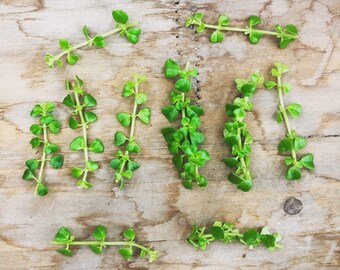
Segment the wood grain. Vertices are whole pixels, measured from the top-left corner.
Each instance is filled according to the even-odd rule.
[[[1,84],[0,107],[0,269],[214,269],[340,269],[340,169],[340,110],[339,93],[340,65],[339,18],[340,2],[336,0],[200,1],[131,1],[86,0],[82,1],[22,0],[1,0],[0,5],[0,78]],[[268,79],[273,61],[281,61],[292,69],[285,79],[295,87],[285,100],[302,103],[303,109],[302,117],[291,122],[301,135],[308,137],[308,147],[302,151],[314,153],[316,168],[313,172],[304,171],[301,181],[292,183],[285,180],[283,158],[277,154],[277,145],[284,132],[283,126],[275,124],[274,115],[278,101],[276,93],[261,89],[253,96],[254,111],[246,118],[255,140],[252,161],[254,188],[248,193],[242,193],[225,179],[228,171],[220,161],[228,152],[221,133],[226,117],[223,106],[237,95],[232,80],[237,77],[246,77],[255,70],[260,70]],[[191,191],[183,188],[159,129],[169,124],[160,111],[167,102],[173,82],[165,79],[162,73],[163,62],[168,58],[173,58],[184,64],[189,59],[200,71],[192,96],[193,100],[205,108],[202,129],[206,136],[204,147],[211,152],[212,159],[202,171],[210,179],[206,190],[195,189]],[[121,128],[115,119],[116,112],[130,109],[131,104],[121,98],[121,90],[124,82],[137,72],[147,75],[149,79],[143,86],[149,97],[148,105],[153,111],[151,126],[137,125],[137,135],[143,151],[136,159],[143,165],[122,192],[113,184],[112,171],[107,164],[117,149],[113,144],[113,133]],[[69,167],[82,161],[82,154],[69,151],[68,142],[80,132],[67,127],[68,112],[61,102],[66,93],[63,86],[65,77],[72,78],[76,73],[83,78],[87,89],[98,101],[97,112],[100,119],[90,127],[89,138],[101,137],[106,147],[105,154],[92,154],[94,160],[100,161],[101,169],[90,178],[95,188],[87,191],[77,189],[74,181],[69,175]],[[35,120],[29,117],[29,111],[38,101],[55,101],[58,105],[57,117],[62,120],[63,131],[50,139],[60,144],[65,157],[64,169],[45,171],[50,193],[46,198],[35,198],[30,184],[21,180],[25,160],[39,155],[28,145],[31,136],[27,129]],[[135,227],[140,241],[154,246],[160,253],[160,258],[152,265],[137,256],[127,262],[123,261],[114,249],[109,249],[99,257],[86,248],[76,250],[73,258],[62,257],[49,242],[60,225],[68,226],[80,238],[89,237],[92,229],[100,222],[108,227],[110,237],[116,238],[127,225]],[[208,21],[213,21],[220,12],[229,14],[233,23],[242,25],[250,14],[257,14],[264,18],[264,27],[270,28],[277,23],[295,23],[301,31],[300,40],[292,43],[283,51],[277,47],[275,38],[266,37],[256,46],[250,45],[241,34],[228,34],[224,43],[214,45],[208,42],[208,33],[195,34],[193,30],[183,28],[184,19],[196,11],[205,11]],[[109,30],[112,25],[111,9],[125,9],[132,19],[141,21],[143,32],[140,43],[134,46],[117,36],[110,39],[105,49],[86,49],[78,51],[81,57],[77,65],[51,70],[44,64],[44,53],[57,51],[57,39],[68,36],[75,43],[82,40],[81,28],[86,23],[92,31],[100,33]],[[284,249],[271,253],[262,248],[250,250],[238,244],[226,246],[221,243],[213,243],[204,253],[185,243],[193,222],[202,225],[211,224],[215,218],[237,223],[241,228],[267,226],[282,233]],[[290,196],[302,201],[302,210],[296,215],[285,214],[283,204]]]

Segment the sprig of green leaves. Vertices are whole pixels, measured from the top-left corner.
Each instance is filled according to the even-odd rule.
[[[149,124],[151,119],[151,108],[145,107],[137,111],[138,107],[147,101],[147,95],[144,93],[139,91],[139,84],[147,80],[145,76],[135,74],[133,80],[126,83],[123,89],[122,96],[125,97],[134,96],[134,105],[132,114],[121,112],[117,114],[117,120],[125,127],[130,127],[130,133],[128,137],[124,132],[120,131],[116,132],[114,136],[114,142],[116,146],[125,146],[125,151],[120,150],[116,153],[115,158],[110,161],[110,166],[116,171],[114,175],[115,181],[120,184],[120,189],[123,189],[126,180],[131,180],[133,176],[133,171],[139,168],[140,164],[130,158],[130,153],[140,153],[140,147],[136,141],[135,134],[135,129],[136,119],[138,119],[144,124]]]
[[[70,246],[87,246],[96,254],[101,254],[106,246],[118,246],[120,247],[118,251],[121,256],[126,260],[127,260],[133,256],[133,248],[137,248],[140,249],[140,256],[143,257],[147,256],[150,263],[156,260],[158,256],[158,251],[153,250],[152,247],[148,247],[138,244],[135,240],[136,236],[136,232],[131,228],[124,230],[123,235],[126,241],[106,241],[107,230],[104,225],[97,226],[92,234],[95,240],[87,241],[75,241],[76,238],[70,232],[66,227],[60,227],[55,236],[51,244],[65,246],[57,250],[57,252],[66,256],[71,257],[73,252],[70,250]]]
[[[205,233],[206,229],[205,227],[198,227],[194,224],[191,235],[187,240],[190,244],[202,250],[206,249],[208,244],[216,240],[222,241],[227,245],[235,240],[247,246],[251,249],[258,246],[262,244],[264,246],[269,250],[272,251],[282,247],[279,242],[282,238],[279,233],[270,233],[267,227],[263,227],[259,233],[256,229],[251,228],[242,233],[236,228],[234,224],[228,223],[223,223],[219,221],[215,221],[213,225],[210,228],[209,233]]]
[[[224,38],[222,31],[229,31],[242,32],[246,35],[248,35],[249,42],[252,44],[257,44],[261,38],[265,35],[271,35],[276,36],[279,40],[279,48],[286,48],[288,44],[298,38],[298,30],[296,26],[292,24],[289,24],[285,26],[282,26],[278,24],[274,27],[276,31],[268,31],[255,28],[255,26],[259,25],[262,21],[260,17],[253,15],[250,16],[248,20],[248,24],[245,28],[233,27],[228,26],[230,22],[228,16],[224,14],[220,15],[218,21],[217,25],[206,24],[206,23],[202,21],[203,17],[203,13],[197,13],[191,16],[186,19],[185,26],[188,27],[192,25],[197,25],[197,33],[203,32],[208,28],[216,30],[210,35],[210,41],[213,43],[223,42]]]
[[[53,154],[58,151],[60,147],[58,145],[50,142],[48,138],[48,131],[51,133],[56,134],[60,132],[61,126],[60,121],[54,118],[52,113],[55,109],[55,103],[51,102],[46,102],[35,105],[30,114],[33,117],[39,117],[39,123],[33,124],[30,127],[30,132],[36,136],[30,142],[33,148],[38,148],[43,146],[42,158],[38,159],[34,159],[26,160],[26,169],[22,177],[23,180],[35,180],[36,182],[35,194],[37,194],[40,196],[44,196],[48,194],[48,190],[47,186],[43,184],[43,173],[46,162],[49,161],[53,168],[58,169],[62,166],[64,161],[64,157],[60,154]],[[52,155],[49,159],[48,156],[52,154]]]
[[[276,78],[276,82],[271,80],[264,82],[267,89],[277,88],[279,97],[279,102],[278,111],[276,119],[277,123],[284,121],[286,126],[287,134],[280,142],[278,146],[279,153],[291,152],[291,156],[285,158],[285,163],[288,167],[286,174],[286,180],[299,180],[301,177],[301,170],[303,167],[310,170],[314,169],[314,159],[313,154],[309,153],[303,156],[299,161],[295,153],[305,147],[308,141],[303,137],[298,135],[295,130],[292,130],[290,124],[289,119],[289,115],[294,118],[296,118],[300,116],[302,110],[302,106],[296,103],[292,103],[286,107],[284,103],[283,94],[288,94],[292,87],[290,83],[282,83],[282,75],[290,70],[288,68],[286,65],[279,63],[274,64],[275,67],[271,69],[272,76]]]
[[[139,37],[141,33],[141,28],[134,27],[140,23],[137,22],[128,23],[129,18],[128,14],[121,10],[113,10],[112,13],[113,20],[117,23],[114,29],[105,33],[101,34],[91,37],[88,28],[85,24],[83,28],[83,33],[85,37],[86,41],[80,43],[73,46],[68,39],[59,39],[59,46],[63,51],[56,55],[55,56],[49,53],[46,54],[46,62],[49,67],[52,68],[55,66],[59,67],[63,65],[61,58],[66,55],[66,59],[69,64],[72,65],[76,64],[79,59],[79,55],[75,54],[74,51],[85,46],[95,46],[101,48],[105,46],[106,42],[105,38],[114,34],[119,33],[119,36],[125,36],[130,43],[135,44],[139,41]]]
[[[77,151],[82,150],[84,153],[84,168],[76,167],[71,168],[71,175],[78,180],[77,185],[80,188],[88,189],[92,187],[92,184],[87,181],[88,172],[93,172],[99,169],[99,163],[89,159],[89,151],[96,153],[102,153],[104,150],[104,146],[101,140],[97,138],[88,144],[87,131],[89,125],[97,120],[97,115],[93,112],[84,109],[94,107],[97,103],[94,97],[83,89],[83,81],[76,75],[76,81],[65,80],[65,85],[68,95],[64,99],[62,103],[72,109],[73,115],[69,119],[69,127],[72,129],[82,128],[82,135],[75,138],[70,144],[70,150]]]
[[[210,156],[207,151],[198,148],[199,144],[203,143],[205,138],[203,134],[197,130],[200,125],[200,116],[203,115],[204,111],[200,106],[191,104],[191,99],[185,96],[191,89],[191,77],[196,77],[198,73],[197,69],[189,69],[190,63],[188,62],[185,69],[181,69],[177,62],[169,58],[165,63],[165,76],[168,78],[173,78],[178,77],[175,83],[175,89],[170,94],[171,103],[168,105],[162,108],[162,112],[171,123],[177,120],[179,113],[181,116],[181,125],[179,128],[167,127],[162,129],[162,133],[167,143],[169,151],[173,156],[172,160],[177,169],[179,170],[182,178],[184,179],[183,184],[187,189],[192,189],[194,180],[202,189],[206,186],[208,182],[205,176],[201,175],[198,170],[206,164],[206,162],[210,160]]]
[[[255,92],[257,87],[263,85],[263,77],[257,72],[252,74],[250,80],[240,79],[235,80],[238,92],[239,90],[244,97],[238,97],[231,103],[226,104],[226,110],[227,116],[231,118],[231,121],[227,122],[223,131],[224,141],[231,147],[232,157],[225,158],[223,161],[229,168],[236,168],[236,170],[228,175],[228,180],[232,183],[236,185],[238,189],[246,192],[250,190],[253,184],[250,167],[250,156],[252,149],[253,138],[249,132],[245,120],[246,112],[251,111],[253,106],[250,99]]]

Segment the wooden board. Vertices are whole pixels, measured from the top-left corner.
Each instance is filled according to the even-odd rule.
[[[340,269],[340,185],[340,110],[339,93],[340,65],[339,18],[340,2],[336,0],[302,1],[273,0],[269,1],[131,1],[86,0],[82,1],[50,0],[1,0],[0,5],[0,80],[1,84],[0,107],[0,269],[182,269]],[[308,147],[301,152],[312,152],[315,157],[316,169],[312,172],[304,171],[301,181],[291,183],[284,179],[284,157],[277,154],[277,145],[284,132],[284,127],[275,123],[274,116],[278,100],[275,92],[262,89],[253,96],[254,110],[247,118],[250,130],[255,140],[252,158],[254,187],[248,194],[239,191],[225,179],[228,171],[220,161],[229,151],[222,139],[223,123],[227,121],[223,106],[237,95],[233,81],[237,77],[248,77],[251,72],[258,70],[268,78],[273,61],[281,61],[292,69],[285,79],[295,87],[285,100],[302,103],[303,109],[302,117],[291,122],[301,135],[308,137]],[[164,78],[162,70],[166,58],[174,58],[184,65],[187,60],[198,67],[200,73],[192,94],[193,100],[205,108],[202,127],[207,139],[203,146],[210,151],[212,159],[202,171],[210,180],[207,189],[184,190],[159,129],[169,124],[160,111],[167,102],[173,82]],[[143,86],[149,97],[148,105],[153,111],[151,126],[137,125],[137,136],[143,151],[136,159],[143,165],[136,173],[134,180],[121,192],[113,183],[112,171],[108,164],[117,148],[113,145],[113,133],[121,128],[115,119],[116,112],[132,109],[132,104],[121,98],[122,85],[136,72],[147,75],[149,79]],[[91,154],[94,160],[100,161],[102,168],[91,178],[94,188],[87,191],[77,189],[69,173],[70,167],[83,161],[82,155],[68,150],[69,141],[79,134],[79,130],[71,130],[67,125],[68,110],[61,103],[65,95],[64,78],[73,78],[76,73],[83,78],[87,89],[98,101],[97,112],[100,120],[92,125],[89,134],[90,138],[100,137],[106,145],[105,154]],[[35,120],[29,117],[30,110],[38,101],[55,101],[58,105],[57,117],[62,120],[62,132],[50,139],[60,144],[66,161],[63,169],[45,171],[50,193],[46,198],[33,197],[33,186],[21,180],[25,159],[38,157],[38,153],[31,149],[29,127]],[[128,226],[136,227],[139,241],[153,245],[160,253],[159,259],[151,265],[137,256],[126,263],[112,247],[99,257],[86,248],[77,249],[73,258],[67,258],[55,252],[55,247],[49,244],[59,226],[67,226],[80,238],[87,238],[98,223],[108,226],[110,239],[116,237]],[[214,45],[208,42],[208,33],[197,34],[183,27],[184,19],[197,11],[204,11],[210,23],[221,13],[228,13],[234,25],[243,25],[250,14],[257,14],[264,18],[264,27],[270,29],[277,23],[295,23],[301,31],[301,38],[283,51],[277,47],[275,38],[266,37],[256,46],[250,45],[242,34],[228,34],[224,43]],[[44,63],[45,52],[58,52],[57,40],[65,36],[75,42],[82,41],[81,27],[86,23],[92,31],[99,33],[109,30],[113,26],[111,9],[125,9],[132,19],[141,21],[143,32],[140,43],[134,46],[117,36],[110,38],[106,48],[79,50],[81,57],[77,65],[51,70]],[[284,249],[272,253],[262,248],[250,250],[239,244],[225,245],[215,242],[203,253],[184,242],[194,222],[202,225],[211,224],[215,218],[236,223],[241,228],[267,226],[282,233]],[[284,212],[283,204],[290,196],[302,201],[302,211],[294,216]]]

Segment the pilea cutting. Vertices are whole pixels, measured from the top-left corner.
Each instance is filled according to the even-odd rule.
[[[54,56],[49,53],[46,54],[46,62],[49,67],[52,68],[55,66],[59,67],[63,65],[62,57],[65,56],[67,61],[70,65],[76,64],[80,56],[74,53],[75,50],[86,46],[92,47],[92,45],[102,48],[106,45],[106,38],[117,33],[120,36],[125,36],[131,44],[136,44],[139,40],[141,29],[136,27],[140,22],[128,22],[129,18],[128,14],[121,10],[112,10],[112,16],[115,22],[117,23],[114,29],[109,31],[102,34],[97,35],[93,37],[90,37],[88,29],[86,25],[83,28],[83,33],[86,40],[78,44],[72,45],[68,39],[59,39],[59,45],[62,51]]]
[[[62,167],[64,161],[64,157],[60,154],[53,155],[49,158],[48,156],[58,151],[59,147],[58,145],[50,142],[48,136],[48,132],[55,134],[60,133],[61,125],[59,120],[55,119],[52,113],[55,109],[55,104],[51,102],[46,103],[42,103],[35,105],[30,114],[33,117],[40,117],[39,124],[32,124],[30,127],[30,132],[37,136],[43,136],[41,137],[34,137],[30,142],[33,148],[39,148],[42,144],[43,148],[42,155],[40,159],[34,159],[26,160],[26,169],[22,177],[25,180],[35,180],[36,182],[35,194],[42,196],[48,194],[48,189],[44,183],[43,185],[43,175],[45,166],[47,161],[49,161],[52,167],[56,169]]]
[[[272,251],[282,247],[279,242],[282,238],[279,233],[270,233],[267,227],[263,227],[259,233],[255,228],[251,228],[242,233],[236,228],[234,224],[228,223],[223,223],[219,221],[215,221],[213,225],[210,228],[210,232],[206,233],[206,227],[199,227],[195,224],[193,227],[192,232],[190,236],[187,240],[190,244],[202,250],[206,249],[207,245],[216,240],[222,241],[227,245],[235,240],[247,246],[251,249],[258,246],[262,244],[264,246],[269,250]]]
[[[208,182],[205,176],[201,175],[199,172],[199,168],[203,167],[210,158],[209,152],[199,149],[198,146],[203,142],[205,138],[203,134],[197,130],[200,125],[200,116],[203,115],[204,111],[200,106],[191,104],[191,99],[184,94],[191,91],[191,77],[196,77],[198,73],[197,69],[190,69],[190,63],[188,62],[185,69],[181,69],[179,65],[172,59],[168,59],[165,63],[165,76],[168,78],[172,78],[179,77],[175,83],[175,88],[170,94],[171,104],[162,108],[162,112],[169,121],[174,122],[180,114],[181,118],[181,125],[179,128],[167,127],[162,129],[162,133],[167,143],[169,151],[173,154],[172,160],[174,164],[179,171],[182,178],[184,179],[183,184],[187,189],[192,189],[194,180],[202,189],[206,186]]]
[[[64,98],[63,103],[64,104],[73,110],[74,116],[69,117],[69,127],[72,129],[82,128],[82,135],[75,138],[70,144],[70,149],[74,151],[82,150],[84,153],[84,168],[76,167],[71,168],[71,175],[78,180],[77,185],[80,188],[88,189],[92,187],[91,183],[87,181],[88,172],[93,172],[99,169],[99,164],[89,158],[89,151],[96,153],[102,153],[104,150],[104,146],[101,140],[97,138],[95,139],[88,145],[88,139],[87,130],[90,124],[97,120],[97,115],[93,112],[84,109],[96,106],[97,103],[94,97],[88,93],[87,94],[83,88],[83,81],[76,75],[76,81],[65,80],[65,84],[68,95]]]
[[[125,180],[130,180],[133,176],[133,171],[139,168],[141,166],[137,162],[131,159],[130,153],[140,153],[140,146],[136,143],[135,132],[136,120],[139,119],[144,124],[150,124],[151,112],[150,108],[145,107],[138,111],[138,106],[144,104],[147,100],[147,95],[139,90],[139,85],[146,80],[146,77],[139,75],[134,75],[133,80],[126,83],[123,89],[122,96],[125,97],[134,96],[134,104],[132,114],[121,112],[117,114],[117,119],[123,127],[130,127],[130,133],[128,137],[123,131],[117,131],[114,136],[114,142],[116,146],[121,146],[125,145],[125,151],[120,150],[116,153],[115,158],[110,161],[110,166],[116,171],[114,175],[116,183],[120,183],[120,189],[124,189]]]
[[[303,137],[298,135],[295,130],[292,129],[289,120],[288,113],[291,117],[295,118],[299,117],[301,113],[302,107],[301,105],[296,103],[292,103],[287,106],[286,107],[284,102],[283,94],[288,94],[292,87],[292,85],[288,83],[282,83],[282,75],[290,70],[288,68],[286,65],[279,63],[275,63],[271,71],[272,76],[276,78],[276,82],[274,81],[266,81],[265,84],[266,88],[269,89],[276,87],[278,92],[279,100],[278,112],[276,118],[277,123],[281,123],[282,121],[285,123],[287,134],[280,142],[278,146],[278,151],[281,153],[290,152],[291,156],[285,158],[285,164],[289,167],[285,175],[287,180],[299,180],[301,177],[301,169],[304,167],[310,170],[314,169],[314,159],[313,154],[309,153],[305,155],[299,160],[298,160],[296,152],[300,150],[306,146],[307,140]]]
[[[253,139],[247,128],[247,125],[245,121],[246,112],[252,110],[252,104],[250,100],[257,87],[263,85],[263,76],[259,75],[259,73],[253,73],[249,81],[244,79],[235,79],[237,90],[242,93],[243,97],[237,97],[232,103],[226,104],[226,110],[227,116],[231,118],[232,121],[227,122],[223,131],[224,140],[231,148],[232,157],[223,159],[223,161],[229,168],[236,168],[235,172],[231,172],[228,176],[228,180],[237,186],[237,188],[243,191],[249,191],[253,186],[251,171],[249,166],[250,164],[250,155],[252,150],[251,146],[253,142]]]
[[[232,27],[228,26],[230,21],[227,15],[223,14],[219,16],[217,25],[207,24],[202,21],[203,17],[203,13],[197,13],[193,16],[191,16],[186,19],[185,26],[188,27],[192,25],[196,25],[198,26],[196,30],[198,33],[203,32],[207,29],[212,29],[216,30],[210,35],[210,41],[213,43],[223,42],[224,38],[222,31],[242,32],[246,35],[248,35],[249,42],[252,44],[257,44],[261,38],[265,35],[269,35],[276,36],[279,40],[279,48],[286,48],[288,44],[298,38],[298,30],[295,25],[291,24],[284,26],[278,24],[274,26],[276,31],[268,31],[255,28],[254,27],[260,24],[263,20],[260,17],[253,15],[250,16],[248,20],[248,26],[242,28],[236,27]]]
[[[127,260],[133,256],[133,248],[140,249],[140,256],[143,257],[147,256],[150,263],[157,259],[158,255],[158,251],[152,250],[152,248],[144,246],[140,244],[136,243],[135,239],[136,235],[135,231],[131,228],[126,229],[123,233],[124,237],[124,241],[107,241],[106,239],[107,231],[105,226],[101,225],[98,225],[93,232],[93,236],[95,240],[76,241],[75,236],[71,235],[70,231],[65,227],[61,227],[57,232],[51,244],[65,246],[56,251],[62,254],[71,257],[72,253],[69,246],[87,246],[96,254],[101,254],[104,248],[108,246],[118,246],[120,247],[118,251],[121,256],[126,260]]]

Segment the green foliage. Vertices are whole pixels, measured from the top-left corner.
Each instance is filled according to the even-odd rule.
[[[269,250],[272,251],[282,247],[279,243],[281,237],[279,233],[270,233],[266,227],[262,228],[260,232],[252,228],[249,229],[242,233],[236,228],[234,224],[228,223],[223,223],[219,221],[215,221],[213,225],[210,228],[210,232],[206,233],[206,227],[197,227],[197,224],[193,225],[192,233],[187,240],[190,244],[202,250],[206,249],[208,244],[216,240],[222,241],[226,244],[236,241],[248,246],[251,249],[258,246],[262,244],[264,246]]]
[[[37,194],[40,196],[44,196],[48,193],[48,189],[43,183],[43,176],[45,165],[47,160],[50,160],[52,167],[57,169],[62,167],[64,161],[64,157],[59,154],[52,156],[48,159],[48,155],[55,152],[59,150],[59,146],[55,144],[49,142],[48,135],[49,132],[55,134],[59,133],[61,126],[59,120],[55,119],[52,113],[55,109],[55,104],[51,102],[46,102],[35,105],[30,113],[31,117],[39,117],[39,123],[33,124],[30,127],[31,133],[37,136],[42,136],[40,137],[34,137],[30,142],[33,148],[38,148],[43,146],[41,158],[39,160],[35,159],[26,160],[26,169],[23,174],[22,179],[25,180],[35,180],[36,182],[35,194]]]
[[[97,35],[90,37],[88,26],[84,25],[83,30],[85,41],[75,45],[72,45],[70,41],[66,39],[59,39],[59,46],[62,51],[58,54],[54,55],[47,53],[45,59],[46,63],[50,68],[59,67],[63,65],[62,57],[65,56],[67,61],[70,65],[75,65],[79,59],[79,55],[73,53],[75,50],[86,46],[92,47],[93,45],[99,48],[105,47],[106,43],[105,37],[106,38],[111,35],[118,34],[121,36],[125,36],[130,43],[135,44],[139,41],[139,37],[141,33],[141,29],[135,27],[140,23],[136,22],[129,23],[128,21],[129,17],[128,14],[121,10],[113,10],[112,13],[113,20],[117,23],[114,29],[102,34]]]
[[[226,105],[226,110],[227,116],[231,118],[231,121],[227,122],[223,131],[224,140],[231,148],[232,157],[225,158],[223,161],[228,167],[234,169],[234,172],[229,173],[228,180],[232,183],[236,185],[238,189],[247,192],[252,188],[252,177],[250,169],[250,157],[252,149],[251,146],[253,142],[253,138],[249,132],[245,120],[246,112],[251,111],[253,106],[250,100],[251,97],[254,93],[257,87],[263,85],[263,77],[257,72],[252,74],[250,80],[240,79],[235,79],[237,90],[244,96],[235,98],[233,102]]]
[[[125,151],[120,150],[115,154],[115,158],[110,161],[110,166],[115,170],[114,177],[116,182],[120,184],[120,189],[123,189],[126,181],[132,179],[134,170],[138,169],[140,166],[137,162],[133,161],[129,154],[134,153],[140,153],[140,146],[137,144],[135,136],[135,130],[136,120],[139,119],[144,124],[149,124],[151,119],[151,109],[146,107],[139,110],[139,105],[141,105],[147,101],[147,95],[139,90],[139,87],[142,82],[146,81],[146,77],[139,75],[134,75],[132,80],[125,83],[121,96],[125,97],[134,96],[134,106],[131,114],[123,112],[117,113],[117,119],[123,127],[130,127],[130,133],[129,138],[124,132],[120,131],[116,132],[114,136],[114,142],[116,146],[123,147],[125,146]],[[125,248],[121,248],[122,256],[128,256],[130,251]]]
[[[230,22],[228,18],[225,14],[220,15],[218,21],[217,25],[206,24],[203,20],[203,13],[197,13],[193,16],[189,16],[186,20],[185,25],[187,27],[194,25],[198,26],[196,30],[198,33],[203,32],[207,29],[214,29],[214,32],[210,36],[210,41],[213,43],[218,43],[224,41],[224,36],[222,31],[231,31],[242,32],[246,35],[248,35],[249,42],[252,44],[257,44],[264,35],[271,35],[276,36],[279,40],[279,48],[286,48],[288,44],[298,38],[298,31],[295,25],[289,24],[284,27],[280,25],[276,25],[275,28],[276,31],[267,31],[256,28],[262,21],[260,17],[253,15],[250,16],[248,20],[248,24],[245,28],[233,27],[228,26]]]
[[[165,61],[165,68],[164,73],[167,78],[174,78],[179,76],[175,84],[175,89],[170,94],[170,98],[171,104],[163,107],[162,112],[167,119],[171,122],[177,120],[179,114],[181,117],[181,125],[178,129],[166,127],[162,129],[162,133],[168,146],[170,153],[173,154],[173,162],[183,179],[183,184],[187,189],[192,189],[194,180],[203,189],[207,184],[207,180],[204,176],[200,175],[198,169],[202,167],[210,160],[210,156],[208,152],[204,150],[200,150],[198,147],[204,140],[204,135],[197,130],[200,125],[200,117],[204,112],[202,108],[196,105],[192,105],[190,97],[185,97],[185,94],[191,90],[191,78],[196,77],[198,73],[197,69],[189,69],[189,62],[185,69],[181,69],[179,65],[172,58]]]
[[[152,262],[156,260],[158,256],[158,251],[153,250],[152,247],[147,247],[137,243],[135,240],[136,236],[134,229],[130,228],[126,229],[123,233],[125,241],[106,241],[107,231],[106,227],[102,225],[98,225],[95,229],[92,234],[95,240],[85,241],[76,241],[75,236],[71,235],[70,231],[65,227],[61,227],[57,232],[51,244],[65,246],[57,250],[57,252],[66,256],[71,257],[72,253],[69,246],[87,246],[96,254],[100,255],[105,247],[110,246],[119,246],[118,252],[123,258],[123,259],[127,260],[133,256],[133,248],[140,249],[140,257],[148,256],[149,262]]]
[[[63,103],[72,110],[73,115],[69,119],[69,127],[72,129],[82,128],[82,136],[79,136],[72,140],[69,146],[72,151],[84,151],[84,168],[74,167],[71,170],[71,174],[74,178],[78,179],[77,184],[80,188],[88,189],[92,187],[92,184],[87,181],[88,172],[96,172],[99,168],[98,163],[89,159],[89,151],[96,153],[102,153],[104,150],[104,146],[101,140],[97,138],[95,139],[88,145],[87,130],[90,124],[97,121],[97,115],[93,112],[86,109],[92,108],[98,104],[95,98],[83,89],[83,81],[76,75],[76,80],[72,81],[66,80],[65,85],[68,95],[64,98]]]
[[[275,63],[271,71],[272,76],[276,78],[278,82],[270,81],[264,82],[267,89],[277,88],[279,97],[279,102],[278,111],[276,119],[277,122],[280,123],[284,121],[286,127],[287,133],[284,138],[280,141],[278,145],[278,149],[279,153],[291,152],[291,155],[285,159],[285,163],[288,167],[287,171],[285,176],[287,180],[298,180],[302,178],[301,169],[304,167],[310,170],[314,169],[314,159],[313,155],[309,153],[304,156],[299,160],[297,156],[297,152],[302,149],[307,145],[307,140],[303,137],[298,135],[295,130],[291,129],[289,118],[289,114],[292,118],[296,118],[300,116],[302,110],[302,106],[296,103],[292,103],[285,107],[283,95],[289,93],[292,87],[289,83],[282,83],[282,75],[288,72],[289,70],[287,66],[283,64],[279,63]],[[289,28],[294,33],[294,28],[293,26]]]

